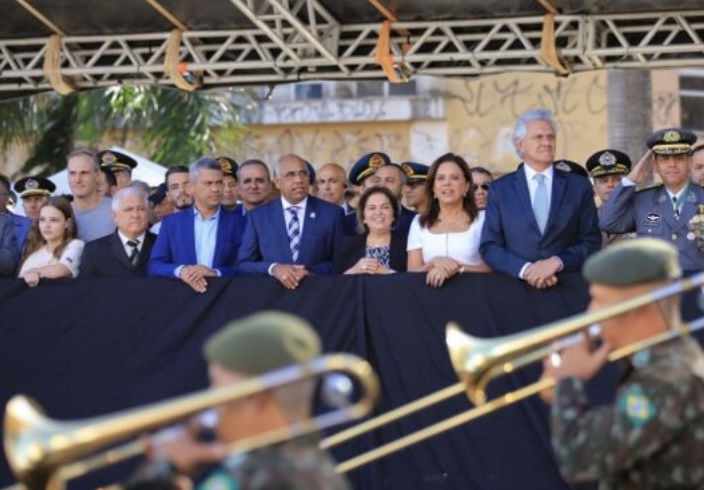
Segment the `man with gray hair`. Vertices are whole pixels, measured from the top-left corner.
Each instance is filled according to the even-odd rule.
[[[589,181],[573,173],[554,171],[553,163],[556,149],[556,123],[547,109],[532,109],[520,116],[514,132],[514,145],[523,162],[517,170],[495,181],[492,185],[487,207],[480,248],[482,258],[494,270],[525,280],[533,287],[542,289],[558,284],[557,272],[579,271],[586,258],[600,248],[601,240],[595,203]]]
[[[68,181],[73,197],[72,205],[78,230],[78,237],[85,242],[106,236],[114,232],[115,226],[112,220],[110,199],[103,196],[100,192],[98,185],[100,170],[96,155],[88,149],[80,149],[73,151],[68,157],[67,162]]]
[[[208,278],[222,276],[234,276],[236,259],[245,223],[244,218],[240,213],[229,211],[221,207],[224,184],[222,168],[216,158],[204,157],[191,164],[189,168],[189,195],[193,196],[194,204],[191,208],[164,217],[159,234],[148,264],[148,276],[182,280],[197,292],[206,292]]]
[[[81,262],[80,277],[123,277],[146,276],[146,266],[154,244],[156,240],[156,235],[147,231],[149,225],[147,192],[140,186],[134,182],[130,186],[122,188],[112,198],[112,216],[117,229],[110,235],[87,243],[84,249]]]

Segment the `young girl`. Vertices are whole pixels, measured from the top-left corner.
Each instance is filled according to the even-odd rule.
[[[22,262],[19,277],[24,279],[30,287],[36,286],[42,278],[77,277],[79,270],[80,260],[84,245],[84,242],[76,238],[77,234],[76,224],[73,215],[72,207],[67,199],[63,197],[51,197],[45,205],[41,208],[38,220],[34,222],[30,231],[23,251]]]

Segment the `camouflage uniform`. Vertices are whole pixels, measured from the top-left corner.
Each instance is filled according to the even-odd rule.
[[[319,439],[308,437],[289,441],[241,455],[236,455],[227,459],[219,468],[215,470],[198,486],[198,490],[346,490],[350,488],[344,478],[336,473],[333,460],[318,448]]]
[[[599,407],[589,410],[583,382],[575,378],[562,379],[557,386],[552,411],[552,442],[561,471],[569,481],[599,480],[603,489],[704,488],[704,355],[698,344],[691,337],[684,337],[641,351],[631,358],[632,369],[619,384],[616,401],[612,406]]]

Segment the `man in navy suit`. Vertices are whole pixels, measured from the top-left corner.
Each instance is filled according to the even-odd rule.
[[[135,185],[131,185],[121,189],[113,196],[111,204],[113,220],[117,227],[114,233],[86,243],[82,256],[80,266],[80,277],[133,277],[146,276],[147,263],[157,236],[148,231],[149,221],[149,209],[147,193],[142,188]]]
[[[556,138],[556,126],[549,111],[542,109],[533,109],[520,116],[514,134],[514,143],[523,163],[518,169],[492,183],[481,241],[480,252],[485,262],[493,269],[527,281],[531,286],[541,289],[557,284],[557,272],[579,270],[588,256],[600,249],[601,240],[592,188],[588,180],[571,172],[556,171],[553,166]]]
[[[328,274],[332,272],[333,253],[339,246],[343,231],[344,212],[341,207],[308,195],[310,183],[306,161],[296,155],[287,155],[280,158],[275,169],[275,182],[282,196],[247,213],[248,220],[238,257],[238,271],[248,275],[272,275],[287,289],[295,289],[309,273]]]
[[[189,167],[189,188],[194,199],[194,206],[181,212],[164,217],[159,234],[148,264],[148,276],[175,278],[182,280],[198,292],[206,291],[208,277],[227,276],[235,276],[235,264],[244,226],[244,219],[241,215],[221,208],[220,204],[223,193],[223,175],[219,162],[213,158],[200,158]]]

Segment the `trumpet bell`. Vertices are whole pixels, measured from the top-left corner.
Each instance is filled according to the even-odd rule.
[[[479,375],[488,367],[489,360],[482,352],[482,345],[486,342],[475,338],[462,331],[458,324],[451,322],[446,326],[446,341],[452,365],[457,375],[466,388],[467,395],[471,402],[476,405],[480,405],[486,403],[486,394],[484,389],[479,382]]]

